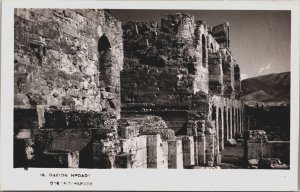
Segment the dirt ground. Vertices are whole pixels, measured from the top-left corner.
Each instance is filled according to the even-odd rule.
[[[247,167],[243,165],[243,163],[244,149],[243,144],[238,142],[237,146],[228,147],[230,146],[228,146],[224,148],[221,152],[222,159],[220,165],[221,169],[246,169]]]

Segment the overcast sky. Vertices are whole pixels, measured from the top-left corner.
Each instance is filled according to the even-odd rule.
[[[272,73],[290,71],[290,44],[291,34],[290,30],[291,26],[290,19],[290,11],[254,11],[208,10],[136,10],[110,10],[112,15],[121,22],[134,21],[157,21],[160,23],[161,18],[166,14],[180,12],[190,13],[197,19],[206,21],[208,25],[213,26],[229,21],[230,25],[230,48],[234,57],[241,68],[242,78],[257,76]]]

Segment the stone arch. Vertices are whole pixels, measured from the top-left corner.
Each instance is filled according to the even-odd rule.
[[[228,126],[227,119],[228,121],[227,115],[228,117],[226,109],[224,106],[223,115],[223,120],[224,124],[223,122],[224,128],[224,141],[227,141],[229,139],[228,136],[228,131],[227,128],[228,130]]]
[[[98,49],[99,53],[104,52],[102,51],[106,51],[111,48],[110,42],[109,41],[105,34],[104,34],[99,38],[98,43]]]
[[[222,127],[223,127],[222,122],[222,112],[220,107],[218,110],[218,121],[219,137],[219,149],[222,150],[222,147],[224,135]]]
[[[240,108],[237,108],[237,120],[238,132],[241,133],[240,119]]]
[[[216,121],[217,117],[217,115],[216,106],[212,106],[212,116],[211,117],[213,118],[210,118],[214,121]]]
[[[104,33],[99,39],[98,42],[99,61],[99,67],[100,77],[100,81],[103,81],[108,87],[112,82],[111,78],[110,70],[108,70],[113,64],[112,59],[113,55],[111,49],[111,45],[109,40]]]
[[[234,109],[232,106],[230,109],[231,114],[230,112],[230,121],[231,119],[230,124],[230,138],[233,138],[234,136]]]
[[[204,67],[206,67],[206,39],[204,34],[203,33],[201,37],[202,49],[202,62]]]
[[[236,128],[236,110],[233,106],[232,109],[232,138],[236,137],[235,136]]]

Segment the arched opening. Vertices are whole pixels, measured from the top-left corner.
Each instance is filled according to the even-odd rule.
[[[223,133],[224,135],[222,127],[222,115],[221,108],[219,108],[218,113],[218,122],[219,136],[219,148],[220,152],[222,149],[223,137],[224,137]]]
[[[224,126],[224,141],[227,141],[228,139],[228,132],[227,128],[228,130],[227,117],[226,108],[224,108],[223,115],[224,122],[223,120],[224,124],[223,122]]]
[[[105,34],[104,34],[99,38],[98,42],[99,60],[99,67],[100,77],[100,81],[102,80],[106,85],[110,85],[112,83],[110,79],[111,76],[110,71],[112,70],[109,70],[111,67],[113,63],[112,62],[112,57],[111,46],[109,41]]]
[[[104,34],[99,38],[98,43],[98,49],[99,53],[100,53],[109,49],[110,48],[111,48],[110,42],[109,41],[105,34]]]
[[[236,135],[239,131],[238,118],[238,110],[239,109],[235,108],[235,129],[236,127],[235,132],[235,137],[238,135]]]
[[[236,109],[234,108],[232,108],[232,138],[235,138],[236,128]]]
[[[241,109],[237,108],[237,120],[238,132],[241,133],[240,119],[240,110]]]
[[[231,108],[228,108],[228,112],[227,116],[228,118],[228,139],[231,139],[232,137],[231,132],[232,134],[232,126],[231,115],[232,117],[231,112]]]
[[[212,120],[216,122],[216,107],[214,106],[211,108],[213,109],[212,114]]]
[[[210,45],[211,50],[214,51],[214,48],[212,42]]]
[[[202,39],[201,37],[202,41],[202,62],[204,67],[206,67],[206,42],[204,34],[202,34]]]

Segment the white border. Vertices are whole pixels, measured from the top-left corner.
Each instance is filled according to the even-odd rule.
[[[299,38],[299,2],[295,1],[253,1],[249,2],[243,1],[216,1],[210,2],[200,1],[142,1],[70,1],[20,1],[4,0],[2,7],[2,25],[1,40],[2,44],[1,57],[1,129],[1,190],[224,190],[268,190],[272,191],[285,190],[290,191],[297,190],[297,184],[299,132]],[[14,17],[13,18],[14,8],[93,8],[128,9],[203,9],[223,10],[225,9],[232,10],[291,10],[291,39],[291,88],[292,92],[291,97],[291,170],[148,170],[113,170],[91,169],[49,169],[31,168],[27,171],[13,168],[13,75],[13,67]],[[47,183],[51,180],[49,177],[44,178],[40,177],[40,173],[88,173],[92,177],[83,179],[72,179],[82,181],[92,181],[93,185],[88,187],[72,186],[51,186]],[[61,177],[60,181],[65,181]]]

